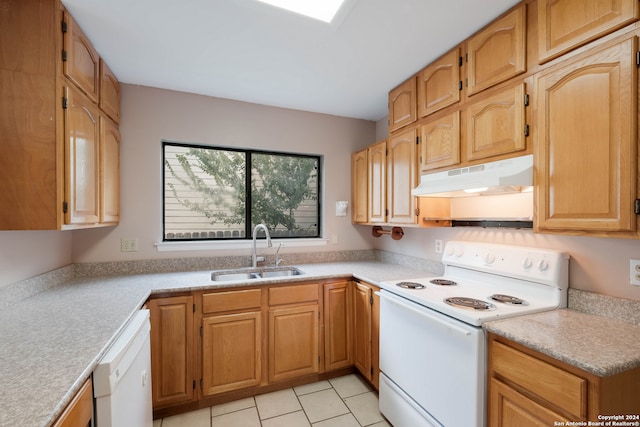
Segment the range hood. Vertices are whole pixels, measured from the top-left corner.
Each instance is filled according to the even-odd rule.
[[[421,197],[420,208],[423,212],[423,222],[436,224],[446,220],[453,227],[528,228],[533,228],[533,154],[442,172],[423,175],[419,186],[412,190],[412,195]]]
[[[455,197],[492,194],[490,195],[514,193],[530,190],[533,183],[533,155],[526,155],[513,158],[461,168],[422,175],[418,187],[412,190],[412,195],[426,197]]]

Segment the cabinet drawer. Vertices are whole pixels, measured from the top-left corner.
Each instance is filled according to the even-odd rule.
[[[92,425],[93,411],[93,404],[92,383],[91,379],[88,379],[61,415],[53,426],[54,427],[63,427],[86,426]]]
[[[247,290],[240,290],[224,292],[210,293],[203,295],[203,314],[236,310],[252,309],[255,308],[259,309],[261,306],[261,289],[251,289]]]
[[[269,305],[277,305],[299,303],[314,301],[318,301],[318,284],[308,284],[304,285],[300,285],[277,287],[269,289]]]
[[[568,372],[516,350],[499,342],[492,342],[491,363],[494,373],[538,396],[543,399],[556,405],[581,419],[586,418],[587,386],[587,381]]]

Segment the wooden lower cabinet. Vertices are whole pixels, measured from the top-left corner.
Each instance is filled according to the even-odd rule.
[[[380,303],[379,296],[375,294],[379,289],[378,287],[361,281],[355,281],[354,286],[353,311],[353,333],[354,337],[353,342],[353,363],[360,373],[378,389],[379,385],[379,335],[380,313],[379,315]]]
[[[488,341],[488,427],[530,426],[549,426],[558,421],[599,421],[598,415],[637,415],[640,411],[640,401],[637,397],[640,393],[640,367],[606,377],[599,377],[507,339],[490,333]]]
[[[328,371],[353,365],[352,350],[352,335],[351,328],[352,318],[351,314],[352,296],[352,281],[342,281],[344,282],[325,283],[323,288],[324,296],[323,300],[324,304],[324,342],[325,370]]]
[[[354,282],[349,278],[314,282],[304,281],[291,283],[200,291],[176,296],[166,295],[154,297],[147,302],[151,317],[152,399],[155,417],[162,417],[257,394],[353,372],[354,364],[377,389],[378,381],[378,360],[379,298],[374,294],[379,288],[363,282]]]
[[[262,313],[258,311],[254,312],[202,317],[202,394],[207,396],[222,392],[259,385],[261,381]]]
[[[194,297],[190,295],[153,299],[148,302],[148,307],[150,311],[151,333],[152,394],[152,403],[154,408],[192,401],[195,399],[195,379],[194,362],[195,350],[193,337],[194,333]]]
[[[76,395],[53,425],[53,427],[91,427],[93,424],[93,390],[91,378],[89,378],[81,388]]]
[[[314,304],[295,307],[277,308],[269,311],[269,337],[268,341],[269,351],[269,382],[279,381],[318,372],[319,362],[319,351],[318,304]]]

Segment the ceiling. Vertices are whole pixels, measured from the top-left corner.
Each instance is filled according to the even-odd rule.
[[[519,1],[517,0],[348,0],[331,25],[251,0],[62,0],[121,82],[225,98],[267,105],[375,121],[387,115],[387,92]]]

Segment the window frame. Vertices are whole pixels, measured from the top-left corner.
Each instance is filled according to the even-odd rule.
[[[297,157],[314,159],[317,163],[317,198],[316,202],[317,212],[317,235],[284,236],[270,237],[289,241],[304,240],[318,240],[323,239],[323,178],[324,156],[319,154],[298,153],[285,151],[263,150],[259,149],[202,144],[181,142],[169,140],[161,140],[162,174],[162,207],[162,244],[201,242],[243,242],[252,240],[253,226],[251,222],[251,212],[252,194],[251,187],[252,171],[251,162],[253,154]],[[166,155],[165,147],[172,146],[189,148],[208,149],[245,153],[245,204],[247,208],[245,212],[245,229],[244,237],[235,237],[177,238],[167,239],[166,220],[166,169],[165,165]],[[260,233],[258,238],[265,239],[264,233]],[[269,230],[271,234],[275,230]]]

